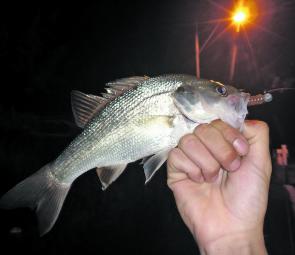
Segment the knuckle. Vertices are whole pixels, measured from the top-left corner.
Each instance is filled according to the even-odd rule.
[[[199,137],[203,137],[207,135],[210,131],[212,127],[210,125],[206,124],[202,124],[200,125],[194,130],[194,134]]]
[[[167,162],[167,166],[168,170],[172,170],[171,169],[173,166],[172,162],[172,158],[170,157],[168,157]]]
[[[224,149],[222,154],[220,156],[220,160],[223,165],[227,165],[231,162],[237,157],[237,153],[232,149]]]
[[[173,158],[177,157],[178,152],[177,149],[177,148],[173,148],[175,149],[170,150],[168,154],[168,161],[172,160]]]
[[[196,138],[193,134],[188,134],[184,136],[180,139],[179,143],[179,147],[181,148],[183,148],[187,147],[187,146],[190,142]]]
[[[262,130],[266,131],[264,132],[269,132],[269,127],[267,123],[262,121],[259,121],[259,124]]]
[[[231,138],[239,135],[238,131],[235,129],[231,127],[227,126],[228,127],[224,127],[222,131],[225,137]]]
[[[200,171],[196,172],[189,172],[188,174],[189,178],[195,182],[200,183],[204,182],[204,180],[203,176]]]
[[[176,149],[174,149],[170,151],[168,156],[167,163],[168,168],[172,168],[177,169],[177,166],[176,165],[178,161],[177,159],[178,157],[178,153]]]
[[[187,162],[186,161],[185,157],[183,157],[181,150],[177,148],[174,148],[174,149],[170,151],[168,156],[167,163],[168,168],[173,171],[180,171],[182,167],[183,162]]]
[[[246,122],[245,123],[251,126],[253,126],[257,128],[261,128],[260,129],[268,131],[269,129],[269,127],[267,123],[263,121],[257,120],[246,120]]]
[[[213,120],[211,123],[212,125],[217,126],[224,126],[225,123],[226,125],[226,123],[219,119],[215,119],[217,120]]]
[[[220,166],[217,162],[216,164],[213,164],[209,166],[206,166],[208,167],[204,170],[206,175],[211,177],[212,176],[216,175],[216,173],[220,170]]]
[[[172,191],[174,191],[174,183],[175,183],[171,178],[167,178],[167,181],[166,181],[168,188]]]
[[[200,174],[200,170],[201,171],[199,167],[195,164],[186,164],[186,172],[192,174]]]
[[[269,128],[268,124],[262,121],[257,121],[256,128],[257,132],[256,130],[256,135],[261,136],[269,136]]]

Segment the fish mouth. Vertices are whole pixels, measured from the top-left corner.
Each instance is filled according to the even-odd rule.
[[[241,93],[229,95],[228,98],[228,104],[230,107],[230,108],[234,109],[235,112],[239,114],[239,113],[247,111],[247,106],[250,99],[250,94],[242,92]]]
[[[232,126],[236,128],[242,129],[245,118],[248,113],[247,106],[250,98],[250,94],[242,92],[239,93],[233,94],[232,94],[227,97],[227,101],[228,111],[224,112],[222,117],[220,118],[223,120],[227,122]]]

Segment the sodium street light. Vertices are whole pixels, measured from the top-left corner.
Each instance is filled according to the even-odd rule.
[[[231,22],[233,27],[234,25],[235,29],[235,33],[233,39],[233,43],[231,53],[231,57],[229,75],[229,79],[232,83],[234,77],[236,62],[238,52],[237,37],[238,37],[240,33],[241,27],[246,27],[244,26],[249,24],[248,23],[252,22],[254,18],[256,15],[255,5],[254,1],[244,1],[240,0],[235,6],[232,12],[231,17]]]
[[[222,34],[232,28],[233,30],[231,34],[232,36],[231,56],[229,65],[229,81],[233,81],[234,76],[235,72],[236,62],[238,51],[238,39],[241,33],[241,28],[245,34],[245,38],[246,36],[248,41],[248,38],[246,32],[246,27],[249,27],[251,25],[255,25],[254,21],[258,15],[257,9],[257,5],[255,0],[233,0],[234,6],[230,9],[226,9],[213,1],[214,5],[227,12],[228,16],[224,18],[198,23],[196,27],[195,38],[196,69],[196,74],[197,78],[200,78],[200,55],[203,50],[209,45],[213,45]],[[200,45],[200,41],[198,29],[199,24],[205,24],[208,23],[217,23],[216,25],[203,45]],[[228,24],[224,30],[220,32],[216,36],[216,32],[220,23],[225,22]]]
[[[248,20],[249,16],[249,11],[248,7],[240,6],[234,12],[232,17],[232,21],[233,23],[236,27],[236,31],[238,32],[240,31],[240,27],[245,24]]]

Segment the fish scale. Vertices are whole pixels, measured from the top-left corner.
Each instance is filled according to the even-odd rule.
[[[72,106],[77,125],[85,128],[54,161],[46,165],[34,174],[18,184],[5,194],[0,201],[0,207],[8,209],[25,206],[36,209],[40,233],[44,234],[52,228],[58,216],[73,181],[82,174],[91,169],[96,168],[103,190],[119,177],[129,163],[144,158],[144,172],[147,183],[166,160],[171,149],[176,146],[182,136],[191,132],[199,123],[208,123],[213,120],[220,118],[236,128],[240,128],[247,112],[248,94],[241,92],[234,88],[211,80],[198,79],[190,75],[164,75],[153,78],[143,77],[122,78],[107,85],[112,89],[107,89],[108,94],[103,94],[104,98],[79,92],[72,93]]]
[[[98,159],[100,155],[105,161],[109,160],[108,154],[111,154],[120,156],[121,155],[108,149],[122,134],[114,132],[119,126],[124,126],[132,119],[140,116],[155,115],[155,108],[159,116],[160,115],[167,114],[165,111],[161,112],[155,106],[155,95],[172,91],[181,85],[181,82],[173,83],[176,77],[170,77],[171,82],[164,80],[167,77],[160,77],[158,78],[150,79],[144,82],[135,89],[127,92],[113,101],[96,117],[87,125],[81,135],[69,145],[69,147],[59,156],[54,164],[55,168],[54,174],[59,180],[71,183],[75,178],[91,168],[97,167],[100,163]],[[104,139],[110,139],[110,137],[114,137],[113,141],[106,143]],[[162,105],[164,110],[171,107],[167,107],[168,101],[166,105]],[[139,105],[144,101],[145,106],[141,106]],[[104,142],[108,146],[103,146]],[[66,175],[70,173],[70,178]],[[94,142],[90,143],[89,144],[89,140]],[[172,112],[169,114],[173,114],[176,112]],[[126,130],[122,131],[126,134]],[[81,148],[84,148],[81,153]],[[135,138],[134,140],[140,140]]]

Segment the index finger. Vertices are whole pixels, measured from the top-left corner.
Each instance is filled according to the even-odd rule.
[[[232,127],[226,123],[220,120],[215,120],[210,123],[210,124],[218,130],[219,130],[225,139],[226,140],[231,144],[232,144],[235,149],[240,156],[244,156],[248,153],[249,149],[249,145],[247,139],[236,129]]]

